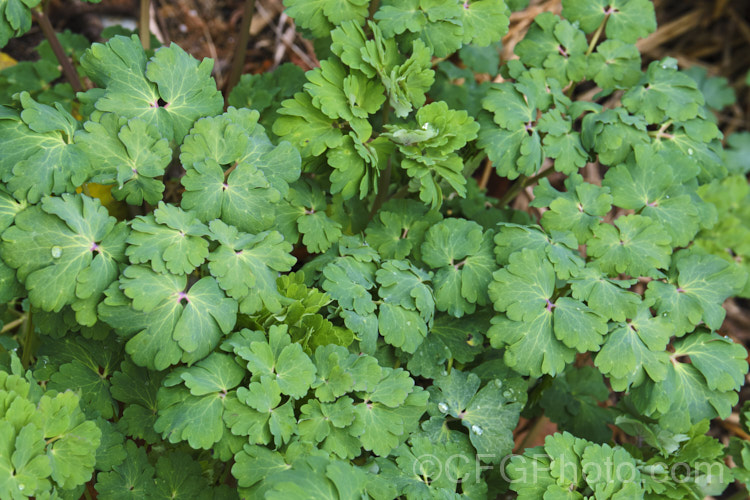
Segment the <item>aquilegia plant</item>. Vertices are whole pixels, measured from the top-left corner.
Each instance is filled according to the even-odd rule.
[[[512,11],[526,7],[520,0],[283,0],[301,32],[314,41],[320,66],[308,72],[289,64],[263,75],[245,75],[225,101],[211,76],[212,60],[198,61],[174,44],[145,52],[137,36],[110,29],[103,44],[68,33],[58,38],[89,90],[75,94],[61,76],[49,44],[39,46],[40,61],[21,63],[0,72],[0,300],[4,303],[0,390],[0,498],[264,498],[483,499],[514,491],[522,499],[703,498],[750,479],[750,443],[734,437],[728,449],[707,434],[710,419],[729,417],[748,369],[746,349],[721,333],[727,298],[750,297],[747,162],[732,152],[750,142],[741,135],[727,151],[699,82],[669,57],[643,66],[635,42],[656,29],[653,6],[648,0],[562,0],[562,15],[539,13],[507,62],[497,55]],[[37,0],[0,1],[0,45],[28,30]],[[546,416],[560,429],[534,449],[513,441],[522,415],[531,429]],[[471,174],[491,168],[511,186],[501,200],[489,197]],[[522,192],[533,198],[527,211],[508,206]]]

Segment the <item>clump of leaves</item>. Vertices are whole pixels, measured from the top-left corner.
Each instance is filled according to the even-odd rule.
[[[748,293],[746,214],[745,135],[731,136],[726,150],[710,112],[730,101],[725,85],[697,73],[685,74],[671,57],[643,66],[635,42],[656,29],[653,6],[646,0],[563,0],[562,17],[547,12],[536,16],[512,61],[500,61],[498,50],[511,13],[525,3],[499,0],[285,1],[288,13],[318,47],[320,66],[306,73],[288,64],[269,74],[245,76],[225,102],[211,77],[212,60],[197,61],[174,44],[147,54],[136,37],[116,36],[87,48],[68,38],[79,72],[97,86],[61,100],[46,88],[12,86],[12,74],[0,82],[0,135],[7,145],[0,160],[0,287],[4,349],[22,351],[6,363],[8,454],[5,497],[79,494],[85,482],[102,497],[333,498],[492,498],[509,489],[522,498],[676,498],[718,495],[733,477],[746,481],[749,452],[736,441],[728,449],[738,467],[731,474],[723,463],[725,449],[706,434],[709,420],[729,416],[748,369],[745,349],[721,334],[725,300]],[[509,461],[521,415],[534,419],[546,415],[561,431]],[[491,199],[472,176],[480,165],[506,179],[510,187],[502,200]],[[0,38],[23,31],[28,2],[0,12]],[[527,212],[507,206],[524,189],[533,196]],[[576,100],[578,85],[599,89],[592,101]],[[587,164],[601,169],[601,183],[582,176]],[[614,444],[612,426],[629,437]],[[601,104],[610,96],[621,96],[614,106]],[[498,84],[474,73],[502,77]],[[108,197],[90,196],[103,185]]]

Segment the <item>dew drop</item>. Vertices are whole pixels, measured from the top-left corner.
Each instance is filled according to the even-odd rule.
[[[671,197],[668,195],[666,195],[665,198],[668,199]]]
[[[448,375],[447,370],[443,370],[442,373],[443,376],[447,376]]]
[[[688,148],[688,155],[692,155],[694,154],[694,150],[692,148]]]
[[[23,491],[25,489],[25,485],[23,484],[18,484],[18,489],[19,491]]]
[[[446,413],[448,412],[448,405],[443,402],[442,402],[438,404],[438,408],[441,412]]]
[[[503,392],[503,396],[506,398],[509,398],[513,396],[513,392],[509,390],[507,390]]]
[[[494,384],[495,382],[496,387],[501,388],[503,384],[502,385],[502,381],[495,379]]]
[[[407,326],[411,326],[411,321],[407,321],[406,324]]]
[[[477,435],[480,435],[480,437],[483,433],[483,429],[477,425],[472,425],[471,427],[471,431]]]
[[[62,248],[58,246],[53,246],[51,249],[51,254],[53,258],[60,258],[62,254]]]

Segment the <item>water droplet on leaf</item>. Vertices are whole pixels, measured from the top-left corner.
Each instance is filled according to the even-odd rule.
[[[694,150],[691,148],[689,148],[687,152],[688,152],[688,155],[692,155],[694,154]]]
[[[62,254],[62,248],[58,246],[53,246],[51,249],[51,254],[53,258],[60,258]]]
[[[472,425],[471,427],[471,431],[477,435],[480,435],[480,437],[483,433],[483,429],[480,427],[476,425]]]
[[[503,396],[506,398],[509,398],[513,396],[513,392],[509,390],[507,390],[503,392]]]
[[[442,402],[438,404],[438,408],[441,412],[446,413],[448,412],[448,405],[443,402]]]

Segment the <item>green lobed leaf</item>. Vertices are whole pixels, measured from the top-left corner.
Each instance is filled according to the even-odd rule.
[[[635,317],[637,309],[641,302],[641,298],[635,293],[627,290],[636,283],[636,280],[615,280],[608,278],[599,270],[595,264],[590,264],[575,273],[570,282],[572,296],[578,300],[585,301],[589,307],[602,316],[619,322]]]
[[[656,29],[656,21],[653,4],[647,0],[618,0],[614,1],[604,0],[587,1],[583,0],[563,0],[563,16],[574,22],[579,22],[582,29],[587,33],[593,33],[606,18],[607,22],[605,33],[609,39],[614,39],[633,44],[638,38],[644,38]]]
[[[692,240],[699,229],[699,211],[689,189],[679,184],[670,165],[657,156],[640,147],[636,147],[635,154],[628,162],[608,170],[602,185],[609,187],[612,193],[614,205],[634,211],[659,223],[672,239],[672,246],[685,246]]]
[[[154,491],[154,467],[148,463],[145,447],[138,447],[133,441],[129,440],[125,443],[125,449],[127,453],[127,458],[110,472],[103,472],[97,475],[96,490],[101,496],[122,499],[133,499],[142,498]]]
[[[739,390],[744,381],[744,375],[747,371],[747,352],[741,345],[735,343],[727,337],[722,337],[715,333],[708,334],[704,333],[696,333],[685,338],[675,345],[675,356],[689,356],[692,365],[698,369],[705,378],[709,389],[715,391],[735,391]]]
[[[233,350],[239,357],[247,362],[247,367],[252,374],[253,383],[260,381],[264,378],[277,384],[279,392],[298,400],[305,395],[315,379],[315,367],[311,360],[298,343],[292,343],[286,325],[273,325],[268,332],[268,339],[260,332],[252,332],[248,330],[242,330],[239,334],[235,334],[230,340]]]
[[[158,274],[143,266],[130,266],[123,271],[120,284],[125,296],[132,300],[132,310],[147,314],[140,317],[144,324],[135,327],[136,334],[127,342],[126,349],[137,364],[154,369],[163,369],[181,360],[190,363],[201,360],[218,345],[221,337],[233,329],[236,319],[237,304],[235,300],[226,297],[213,277],[203,277],[187,289],[186,276]]]
[[[67,192],[71,192],[86,181],[91,171],[91,165],[82,148],[73,142],[73,137],[80,124],[65,110],[58,103],[55,108],[35,102],[26,91],[20,93],[20,100],[23,110],[20,115],[10,110],[0,121],[0,126],[4,139],[4,153],[0,163],[0,175],[7,184],[7,189],[18,199],[27,199],[32,203],[37,203],[46,195],[60,195]]]
[[[359,24],[363,24],[368,14],[369,0],[346,0],[339,2],[332,0],[314,0],[310,1],[292,0],[284,0],[288,15],[295,19],[298,25],[309,30],[317,37],[327,37],[334,27],[348,21],[355,21]]]
[[[46,452],[51,469],[51,477],[61,488],[71,489],[90,480],[96,459],[95,453],[100,444],[101,432],[94,421],[86,419],[78,405],[79,399],[77,395],[71,391],[57,394],[53,397],[45,394],[39,401],[37,410],[42,421],[41,428],[44,438],[47,443]]]
[[[546,75],[557,80],[562,84],[579,81],[584,78],[587,66],[586,56],[587,44],[584,32],[578,27],[567,20],[560,19],[551,13],[547,12],[537,15],[524,38],[516,45],[514,52],[524,64],[530,67],[544,68]]]
[[[40,0],[8,0],[3,6],[2,12],[0,16],[0,48],[5,46],[11,38],[22,35],[30,29],[32,20],[31,9],[35,7],[39,4]]]
[[[299,91],[293,98],[282,101],[282,107],[277,111],[280,116],[273,125],[273,133],[288,141],[298,149],[302,157],[318,156],[328,149],[336,148],[342,144],[344,136],[338,127],[333,126],[334,122],[313,105],[310,95]]]
[[[642,114],[649,123],[661,123],[668,119],[683,121],[695,118],[705,102],[704,98],[693,79],[677,70],[677,61],[671,58],[660,61],[655,61],[650,64],[646,73],[638,86],[633,87],[622,96],[622,104],[632,113]]]
[[[303,236],[302,241],[309,251],[315,253],[321,253],[326,251],[341,237],[342,231],[341,224],[330,217],[326,211],[328,206],[325,194],[319,186],[311,181],[299,181],[290,187],[288,198],[292,206],[289,211],[289,216],[294,220],[293,224]]]
[[[111,377],[111,387],[110,392],[115,399],[126,405],[122,416],[118,422],[118,427],[127,435],[136,439],[141,439],[150,444],[156,442],[159,437],[153,429],[158,409],[157,392],[164,377],[163,373],[152,371],[136,366],[132,361],[125,359],[120,366],[120,370],[113,373]]]
[[[0,251],[4,262],[10,266],[18,269],[18,278],[26,287],[33,305],[47,311],[60,311],[64,305],[73,305],[78,323],[89,326],[97,323],[95,309],[105,290],[119,275],[119,264],[124,259],[124,245],[128,232],[125,225],[116,221],[99,202],[84,195],[65,194],[58,198],[45,198],[40,205],[31,206],[18,214],[13,225],[3,233],[3,244]]]
[[[453,218],[444,220],[432,226],[426,233],[424,242],[421,249],[424,262],[436,271],[433,280],[433,289],[435,296],[435,303],[438,310],[445,311],[456,317],[461,317],[465,314],[474,312],[476,305],[486,305],[489,301],[487,286],[491,279],[491,273],[497,268],[492,251],[492,231],[484,232],[476,222]]]
[[[544,391],[540,400],[540,404],[549,418],[558,424],[559,428],[591,441],[603,443],[611,440],[612,432],[608,425],[613,423],[613,416],[610,409],[601,407],[597,404],[609,398],[609,392],[602,375],[596,368],[589,366],[584,366],[580,368],[570,368],[561,376],[555,377],[551,386]]]
[[[133,264],[150,263],[152,269],[158,273],[171,273],[177,275],[188,274],[203,263],[208,255],[208,242],[202,237],[209,234],[208,227],[197,219],[189,212],[185,212],[180,208],[160,201],[157,209],[151,214],[136,217],[131,224],[132,230],[128,238],[127,256]]]
[[[598,265],[602,270],[610,275],[624,273],[634,277],[643,276],[659,277],[661,273],[658,269],[665,269],[669,266],[671,249],[671,237],[661,229],[661,225],[644,216],[638,215],[625,215],[616,219],[614,225],[603,223],[596,226],[593,231],[594,237],[588,241],[588,252],[591,257],[595,258]]]
[[[201,117],[216,115],[222,110],[223,100],[210,75],[213,64],[213,60],[205,59],[200,63],[175,44],[158,49],[149,62],[137,36],[129,37],[115,36],[105,44],[94,44],[81,59],[81,65],[88,76],[105,90],[95,103],[95,108],[103,112],[111,112],[127,118],[140,118],[156,128],[160,135],[180,144],[196,120]]]
[[[123,200],[132,205],[140,205],[144,200],[148,203],[154,205],[161,200],[165,185],[155,177],[162,176],[172,157],[172,151],[167,140],[160,135],[153,126],[137,118],[128,120],[111,113],[101,114],[98,121],[87,121],[82,129],[76,132],[75,141],[85,153],[94,168],[90,181],[102,184],[118,183],[112,193],[116,199]]]
[[[609,376],[612,387],[616,390],[625,390],[631,386],[640,386],[647,378],[657,382],[664,380],[670,356],[664,351],[674,331],[673,325],[663,316],[653,316],[649,308],[653,304],[648,301],[641,303],[631,318],[617,323],[612,326],[599,353],[595,356],[595,364],[602,373]]]
[[[550,208],[543,215],[541,221],[543,227],[549,231],[572,231],[579,244],[584,244],[592,237],[594,228],[598,226],[603,217],[611,210],[612,198],[608,187],[601,187],[585,182],[580,174],[573,174],[565,180],[566,192],[560,192],[553,188],[547,179],[542,179],[534,191],[535,199],[531,202],[532,206]]]
[[[460,419],[462,425],[468,429],[470,441],[478,453],[477,459],[491,463],[498,463],[513,449],[512,431],[525,399],[525,393],[517,394],[511,387],[505,388],[501,380],[497,379],[489,382],[480,388],[480,379],[473,373],[466,373],[455,369],[448,375],[437,378],[431,390],[440,413]]]
[[[225,398],[220,394],[215,392],[202,396],[194,396],[185,387],[161,387],[157,396],[159,409],[158,416],[154,424],[154,430],[158,433],[162,434],[162,438],[172,443],[186,440],[193,449],[208,449],[222,438],[225,428],[222,419]]]
[[[674,256],[672,265],[674,277],[667,283],[656,281],[649,282],[646,297],[654,300],[658,314],[667,316],[675,326],[675,333],[680,336],[691,331],[703,321],[712,331],[720,328],[726,314],[722,306],[724,300],[740,291],[747,278],[743,270],[716,256],[705,255],[685,249]]]
[[[421,253],[420,249],[427,229],[442,218],[439,212],[429,210],[422,204],[413,200],[390,200],[381,208],[366,229],[366,241],[371,246],[385,259],[404,259],[411,255],[420,260]]]
[[[276,280],[279,272],[289,272],[296,259],[290,255],[293,246],[283,240],[281,233],[269,231],[254,235],[239,232],[234,228],[217,219],[209,223],[212,235],[221,244],[208,255],[208,267],[222,289],[239,302],[240,311],[250,314],[260,311],[263,307],[274,313],[281,308],[281,296],[277,289]],[[237,272],[240,268],[245,272]]]

